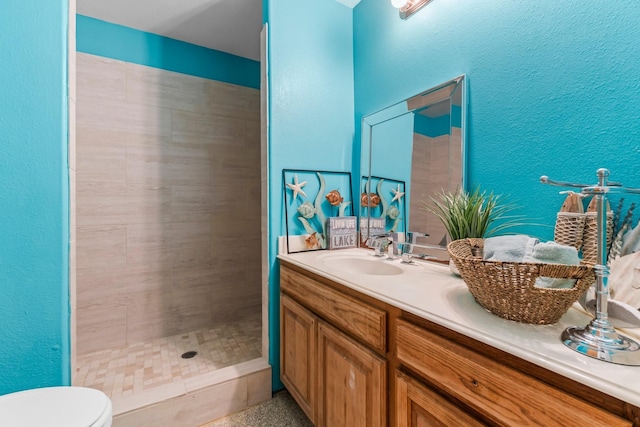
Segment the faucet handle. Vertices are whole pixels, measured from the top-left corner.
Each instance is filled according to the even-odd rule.
[[[427,233],[425,233],[413,231],[409,231],[408,233],[407,231],[407,241],[408,241],[412,244],[416,244],[419,237],[427,237],[430,235]]]

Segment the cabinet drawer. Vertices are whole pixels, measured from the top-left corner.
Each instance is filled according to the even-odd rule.
[[[403,320],[399,319],[397,325],[397,354],[399,361],[421,375],[439,389],[486,416],[491,423],[507,426],[525,426],[529,425],[552,426],[585,425],[632,426],[630,422],[563,392],[534,378],[510,368],[451,341]]]
[[[281,266],[280,272],[281,276],[281,291],[285,292],[319,316],[380,352],[386,352],[386,312],[382,310],[372,307],[361,301],[318,282],[285,266]]]
[[[396,384],[396,422],[395,427],[447,426],[481,427],[485,425],[474,418],[435,392],[409,376],[397,371],[395,376]]]

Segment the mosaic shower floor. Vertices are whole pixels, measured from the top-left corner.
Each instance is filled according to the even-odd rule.
[[[133,344],[126,347],[99,351],[79,356],[77,361],[78,371],[73,385],[95,388],[103,391],[113,399],[118,400],[141,393],[152,392],[183,381],[206,375],[220,369],[261,357],[261,322],[260,313],[257,314],[231,323],[221,324],[209,329],[202,329],[186,333]],[[190,358],[182,358],[183,353],[196,350],[197,356]]]

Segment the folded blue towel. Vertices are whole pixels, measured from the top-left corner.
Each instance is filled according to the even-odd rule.
[[[580,265],[580,260],[577,249],[572,246],[561,245],[551,241],[535,245],[534,249],[530,257],[524,259],[525,262],[561,264],[570,265]],[[540,277],[536,279],[535,286],[546,288],[559,288],[570,289],[574,287],[576,279],[568,279],[544,277]]]
[[[524,262],[544,263],[549,263],[571,265],[580,265],[580,260],[577,249],[575,247],[571,246],[562,245],[552,241],[548,242],[541,242],[534,245],[533,250],[530,254],[525,255],[523,259]]]
[[[505,236],[500,236],[487,238],[484,240],[483,259],[492,261],[515,262],[521,262],[525,257],[530,255],[533,251],[534,246],[539,242],[538,239],[525,235],[507,235]]]
[[[580,265],[580,260],[577,249],[572,246],[561,245],[554,242],[539,242],[539,240],[526,235],[512,235],[508,236],[499,236],[485,239],[483,256],[485,260],[496,261],[513,262],[548,263],[570,265]],[[564,279],[560,278],[538,277],[534,286],[548,288],[564,288],[571,289],[575,284],[575,279]]]

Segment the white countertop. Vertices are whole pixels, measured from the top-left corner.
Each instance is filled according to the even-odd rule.
[[[421,262],[412,265],[402,264],[398,259],[390,260],[373,257],[372,251],[361,249],[346,249],[335,251],[315,251],[292,254],[279,254],[279,258],[365,294],[516,356],[636,406],[640,407],[640,367],[622,366],[590,358],[567,348],[560,340],[560,334],[568,326],[585,326],[592,318],[576,303],[555,325],[538,325],[524,324],[504,319],[490,313],[476,303],[462,279],[452,274],[447,266]],[[348,270],[348,263],[357,259],[388,263],[403,270],[401,275],[375,275],[358,273]],[[640,329],[618,329],[622,334],[640,342]]]

